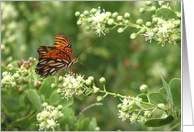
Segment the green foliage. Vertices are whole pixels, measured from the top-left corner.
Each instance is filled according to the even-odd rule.
[[[53,129],[60,131],[79,130],[86,130],[90,131],[99,130],[154,130],[165,131],[173,127],[176,123],[180,123],[181,111],[181,75],[181,24],[178,23],[181,19],[181,1],[162,2],[160,6],[156,0],[146,5],[144,1],[119,1],[115,2],[107,1],[34,1],[30,2],[26,1],[2,1],[1,4],[1,100],[1,130],[16,131],[20,130],[25,131],[38,131],[40,126],[37,115],[45,109],[42,105],[45,101],[50,105],[57,107],[62,106],[61,112],[64,116],[58,119],[58,126]],[[70,40],[73,46],[74,56],[91,44],[93,44],[79,56],[79,61],[85,65],[75,64],[77,73],[84,73],[84,77],[93,76],[94,78],[89,87],[85,84],[75,92],[75,96],[67,97],[63,94],[67,91],[62,92],[58,89],[63,89],[64,78],[62,82],[57,78],[59,74],[65,77],[63,73],[58,73],[54,76],[41,80],[34,70],[38,61],[38,55],[37,51],[38,47],[44,45],[51,46],[55,36],[60,32],[66,34]],[[108,21],[106,28],[100,36],[95,34],[96,29],[92,28],[87,22],[81,22],[80,26],[76,25],[82,12],[89,16],[87,11],[98,9],[99,6],[102,12],[109,12],[109,16],[114,16],[112,21]],[[174,35],[170,32],[164,47],[161,47],[158,38],[150,40],[145,34],[155,27],[157,21],[152,22],[153,17],[160,17],[167,22],[173,21],[176,25]],[[90,104],[96,102],[96,97],[101,97],[102,107],[95,106],[95,108],[88,109],[76,120],[78,114]],[[125,100],[127,103],[125,107],[126,113],[122,113],[124,118],[118,118],[117,113],[118,109],[115,104],[123,104]],[[19,65],[18,62],[29,62],[30,56],[37,59],[27,68]],[[149,87],[147,93],[140,93],[139,86],[146,83]],[[143,117],[145,111],[151,111],[152,117],[148,119]],[[141,25],[136,24],[137,19],[143,19]],[[11,71],[6,67],[10,64],[14,67]],[[106,81],[99,82],[100,77],[104,77]],[[146,22],[151,22],[150,27],[146,27]],[[180,125],[172,130],[181,130]],[[55,83],[57,87],[51,88],[52,83]],[[161,78],[163,87],[158,89],[161,85]],[[158,76],[157,70],[161,72]],[[155,29],[155,34],[159,31]],[[146,123],[138,123],[138,121]],[[164,26],[161,23],[160,27]],[[116,21],[117,26],[114,25]]]

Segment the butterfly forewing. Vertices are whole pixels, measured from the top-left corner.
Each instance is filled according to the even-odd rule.
[[[72,46],[70,41],[66,35],[62,33],[58,33],[60,34],[57,34],[54,40],[53,47],[57,47],[55,48],[59,49],[69,55],[72,60],[73,58],[73,51]]]

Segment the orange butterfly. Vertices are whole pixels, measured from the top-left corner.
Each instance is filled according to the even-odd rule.
[[[66,35],[62,33],[58,33],[60,34],[57,34],[54,40],[53,46],[52,47],[48,46],[40,46],[37,50],[38,54],[39,52],[39,57],[38,59],[39,61],[35,69],[36,74],[40,75],[40,77],[45,78],[53,75],[58,71],[69,68],[75,63],[78,61],[78,56],[84,51],[84,50],[80,52],[77,56],[77,57],[73,58],[73,49],[71,43]],[[89,46],[85,49],[86,50]]]

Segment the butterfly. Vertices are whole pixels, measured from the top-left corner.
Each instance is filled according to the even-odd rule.
[[[40,46],[37,50],[39,57],[38,59],[39,61],[35,69],[36,74],[40,75],[41,78],[45,78],[51,76],[52,76],[59,71],[63,69],[67,69],[72,67],[71,66],[75,63],[78,62],[78,56],[84,51],[84,50],[80,52],[77,56],[77,57],[73,58],[73,49],[70,41],[66,35],[62,33],[59,33],[55,36],[53,45],[52,47],[48,46]],[[89,46],[85,49],[86,50]]]

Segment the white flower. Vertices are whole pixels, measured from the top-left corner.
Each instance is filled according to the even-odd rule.
[[[117,116],[123,120],[121,121],[125,121],[128,117],[129,119],[129,114],[125,112],[124,112],[121,110],[120,109],[118,115],[120,116]]]
[[[150,43],[154,35],[154,31],[153,33],[152,29],[148,29],[146,33],[142,35],[146,36],[145,39],[145,41],[150,40]]]
[[[97,30],[93,33],[99,34],[99,38],[101,34],[101,33],[105,35],[104,31],[105,29],[105,24],[99,24],[94,27],[92,28]]]

